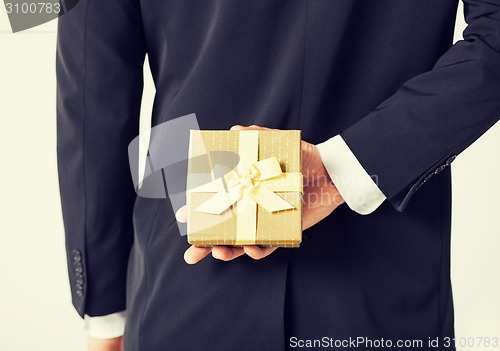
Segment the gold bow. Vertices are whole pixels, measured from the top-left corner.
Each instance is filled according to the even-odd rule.
[[[284,210],[293,209],[293,206],[274,192],[277,191],[301,191],[302,185],[302,177],[300,173],[283,173],[278,160],[275,156],[267,159],[252,163],[247,169],[242,171],[232,170],[224,176],[225,183],[227,188],[220,190],[212,197],[197,208],[197,211],[210,214],[221,214],[238,201],[248,202],[249,197],[269,212],[274,212]],[[222,188],[219,179],[213,182],[217,187]]]

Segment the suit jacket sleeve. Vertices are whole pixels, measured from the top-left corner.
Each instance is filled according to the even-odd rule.
[[[414,192],[431,177],[446,168],[456,156],[499,120],[500,111],[500,0],[464,0],[464,10],[467,27],[463,33],[464,39],[457,42],[446,52],[439,59],[431,70],[414,77],[403,84],[399,89],[363,118],[341,134],[344,140],[368,173],[377,176],[379,188],[397,210],[403,211]]]
[[[135,0],[103,1],[98,0],[80,0],[75,7],[59,19],[57,49],[57,147],[59,180],[66,239],[67,256],[73,304],[81,316],[85,314],[96,316],[114,313],[125,309],[125,284],[128,257],[133,238],[132,211],[136,196],[130,174],[127,153],[128,143],[138,134],[140,106],[143,84],[143,68],[145,49],[139,2]]]

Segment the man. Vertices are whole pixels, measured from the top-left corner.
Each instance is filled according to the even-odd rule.
[[[450,164],[458,154],[498,121],[500,110],[500,0],[463,0],[467,26],[462,40],[452,45],[457,0],[380,1],[346,0],[184,0],[130,0],[110,1],[83,0],[59,21],[58,60],[58,149],[60,182],[73,302],[78,312],[87,319],[91,350],[118,350],[124,342],[125,350],[279,350],[314,345],[325,336],[332,350],[345,348],[345,342],[359,337],[364,341],[350,347],[361,349],[375,347],[377,341],[421,341],[423,345],[405,344],[406,350],[426,348],[429,339],[439,339],[438,349],[453,349],[453,311],[450,278]],[[254,247],[209,249],[190,247],[179,232],[169,199],[148,199],[136,196],[129,174],[126,145],[137,135],[142,86],[143,60],[147,52],[156,88],[152,125],[194,112],[198,117],[201,129],[228,129],[234,124],[303,130],[304,174],[328,175],[331,180],[308,192],[327,192],[333,201],[304,205],[304,239],[299,249],[273,249]],[[181,210],[177,218],[186,220]]]

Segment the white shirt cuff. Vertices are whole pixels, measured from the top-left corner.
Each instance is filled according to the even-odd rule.
[[[86,331],[88,336],[95,338],[102,339],[109,339],[118,337],[123,335],[124,333],[126,317],[126,311],[124,311],[102,316],[92,317],[88,315],[84,315],[84,328]]]
[[[376,176],[370,176],[365,170],[340,135],[336,136],[316,146],[319,151],[322,161],[334,184],[348,206],[354,211],[360,214],[370,214],[381,205],[386,198],[376,184],[377,180]]]

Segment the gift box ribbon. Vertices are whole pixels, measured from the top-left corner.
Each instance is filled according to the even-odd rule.
[[[251,244],[255,242],[257,230],[257,204],[267,211],[272,213],[278,211],[294,209],[294,206],[275,193],[278,192],[302,192],[302,174],[297,172],[289,173],[282,172],[278,159],[273,157],[258,161],[258,131],[240,131],[238,151],[240,158],[237,169],[229,171],[223,178],[219,178],[209,183],[190,190],[194,192],[215,192],[216,194],[198,207],[196,211],[215,215],[219,215],[229,209],[232,205],[237,204],[237,222],[236,245]]]

